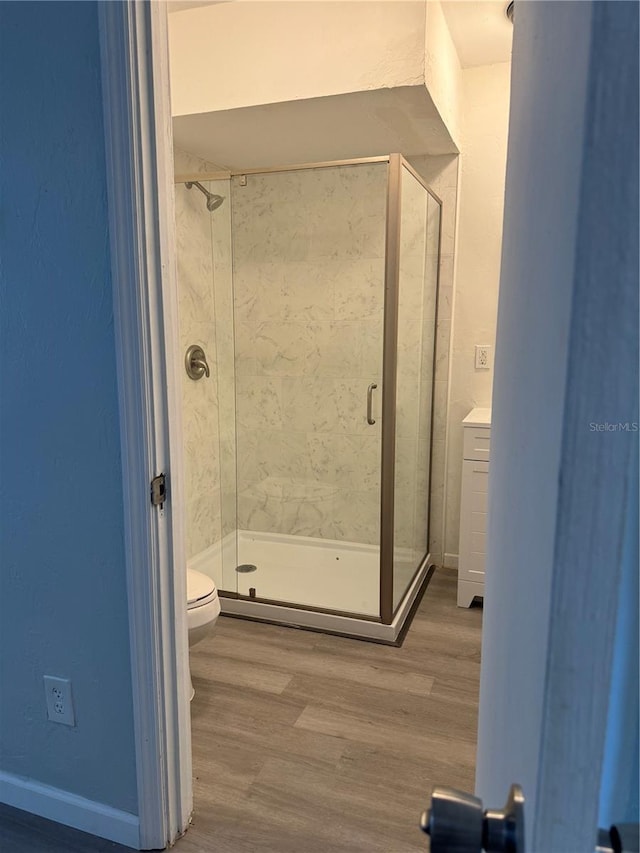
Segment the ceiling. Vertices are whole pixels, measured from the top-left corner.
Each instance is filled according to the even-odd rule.
[[[513,26],[506,16],[505,11],[508,0],[443,0],[442,7],[462,68],[511,61]]]

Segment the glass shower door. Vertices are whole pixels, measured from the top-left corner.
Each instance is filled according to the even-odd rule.
[[[400,217],[397,340],[394,504],[393,597],[394,612],[408,589],[428,549],[428,533],[432,405],[441,205],[403,163],[400,176]]]
[[[185,469],[187,565],[210,576],[219,590],[236,591],[235,519],[235,428],[233,328],[231,266],[231,212],[229,180],[181,181],[176,184],[175,191],[180,345],[183,355],[193,344],[201,347],[209,367],[209,374],[194,380],[182,372],[182,413]],[[208,206],[209,200],[217,202],[220,197],[223,202]]]
[[[238,575],[238,592],[243,596],[280,603],[377,618],[379,614],[380,472],[380,422],[387,162],[266,171],[232,178],[238,470],[238,561],[256,569]],[[371,385],[372,422],[367,421],[367,391]]]

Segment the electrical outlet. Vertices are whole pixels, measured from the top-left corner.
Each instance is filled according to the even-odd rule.
[[[490,369],[491,365],[491,345],[475,345],[475,369]]]
[[[75,721],[70,680],[49,676],[44,676],[44,681],[48,719],[55,722],[71,726],[75,726]]]

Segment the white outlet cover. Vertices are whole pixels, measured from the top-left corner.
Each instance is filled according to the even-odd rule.
[[[70,726],[75,726],[75,719],[70,680],[51,676],[44,676],[44,681],[47,709],[48,720]]]
[[[491,369],[491,345],[475,345],[475,369]]]

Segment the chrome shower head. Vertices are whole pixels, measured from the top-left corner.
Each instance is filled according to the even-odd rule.
[[[194,186],[200,190],[206,197],[206,206],[209,211],[213,211],[219,207],[224,201],[224,197],[210,193],[199,181],[192,181],[190,182],[185,182],[185,188],[190,189]]]
[[[218,195],[210,194],[206,202],[207,209],[210,211],[213,211],[220,207],[224,200],[224,197]]]

